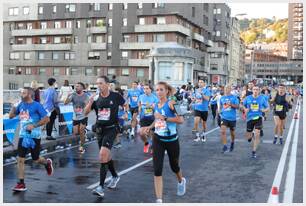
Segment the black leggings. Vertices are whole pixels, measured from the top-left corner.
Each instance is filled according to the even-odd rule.
[[[51,113],[50,118],[49,116],[50,120],[47,124],[46,126],[46,130],[47,136],[51,136],[55,120],[57,116],[57,112],[55,108]]]
[[[155,134],[154,133],[153,142],[153,158],[154,176],[162,176],[163,165],[165,152],[166,150],[168,155],[171,169],[174,173],[178,173],[180,170],[179,163],[179,159],[180,147],[178,139],[174,141],[170,142],[164,142],[158,139],[160,138]]]
[[[216,116],[217,104],[212,104],[211,107],[213,119],[215,119]]]

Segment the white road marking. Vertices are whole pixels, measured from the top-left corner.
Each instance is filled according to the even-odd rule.
[[[297,118],[296,123],[294,137],[293,142],[292,140],[292,145],[290,157],[288,165],[288,169],[286,179],[284,193],[283,199],[283,203],[292,203],[293,201],[294,186],[295,184],[296,166],[297,148],[298,144],[299,126],[299,121]],[[298,116],[300,112],[300,107],[299,105]]]
[[[286,140],[281,156],[277,169],[275,175],[269,194],[268,201],[266,202],[271,203],[272,203],[272,196],[271,191],[273,187],[277,187],[278,189],[279,190],[285,165],[288,151],[290,145],[292,134],[295,121],[292,116],[292,121],[290,125],[290,126]],[[298,107],[298,105],[297,104],[295,111],[297,111]],[[298,101],[299,103],[299,98]]]

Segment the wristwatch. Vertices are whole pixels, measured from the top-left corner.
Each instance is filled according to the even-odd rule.
[[[166,117],[164,119],[166,122],[168,118]]]

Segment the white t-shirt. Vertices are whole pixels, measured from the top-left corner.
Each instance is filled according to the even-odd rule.
[[[68,96],[69,94],[73,92],[73,90],[71,86],[63,86],[60,88],[60,92],[59,95],[60,101],[64,102]]]

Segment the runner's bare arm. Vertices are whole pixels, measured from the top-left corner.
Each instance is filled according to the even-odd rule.
[[[94,101],[95,94],[91,96],[88,102],[88,103],[84,109],[85,116],[86,116],[91,112],[91,108]]]
[[[11,119],[15,117],[16,116],[15,111],[16,113],[16,107],[13,106],[10,111],[9,114],[9,118]]]

